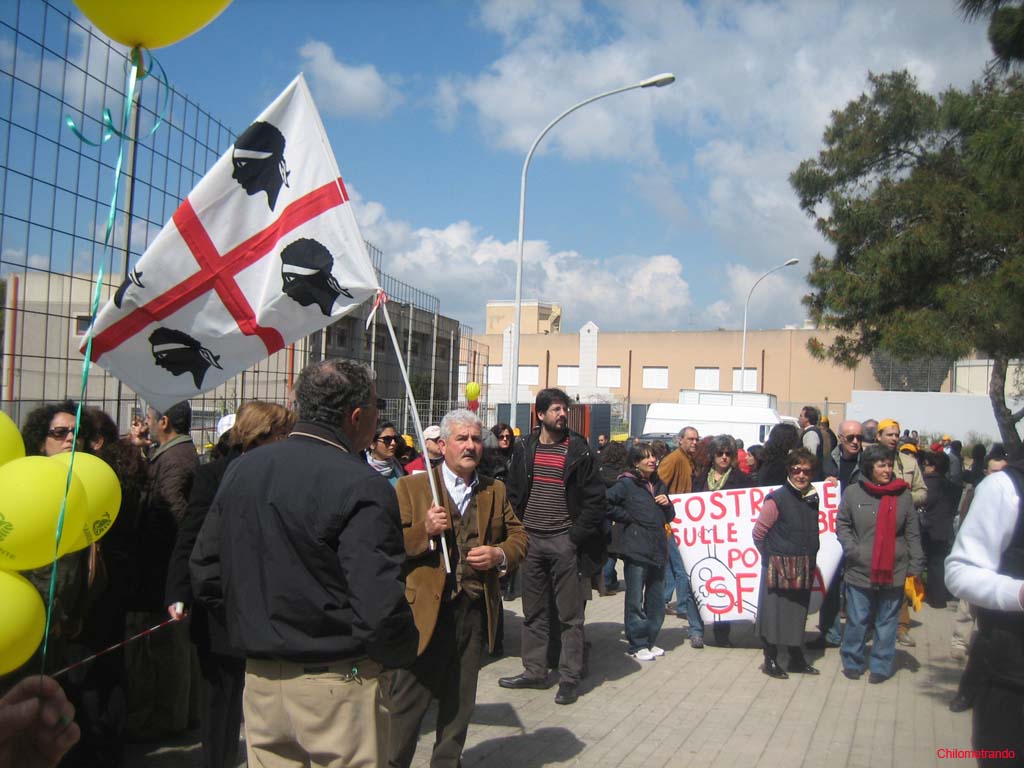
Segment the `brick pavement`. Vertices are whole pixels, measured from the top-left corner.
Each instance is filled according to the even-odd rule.
[[[970,748],[970,713],[953,714],[945,707],[954,694],[961,666],[949,657],[953,611],[925,607],[913,618],[921,624],[912,630],[918,647],[898,650],[896,676],[879,686],[844,678],[837,649],[807,654],[822,674],[816,677],[791,676],[789,680],[773,680],[759,672],[760,652],[750,628],[737,627],[731,638],[736,647],[693,650],[686,641],[686,622],[669,615],[658,642],[669,653],[654,662],[640,663],[626,656],[622,628],[623,593],[591,601],[587,615],[587,638],[592,644],[589,676],[583,681],[579,702],[569,707],[554,705],[555,684],[549,690],[505,690],[496,685],[499,677],[519,673],[520,602],[506,602],[506,657],[491,661],[481,670],[477,706],[464,754],[463,766],[525,768],[566,765],[594,768],[657,768],[661,766],[703,766],[749,768],[755,766],[881,768],[961,764],[973,766],[973,761],[938,760],[937,748]],[[172,745],[131,748],[127,765],[133,768],[190,768],[201,764],[195,732]],[[433,722],[429,714],[414,762],[418,768],[428,767]]]

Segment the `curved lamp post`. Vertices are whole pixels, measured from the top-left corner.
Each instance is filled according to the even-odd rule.
[[[532,155],[543,138],[558,122],[579,108],[603,98],[638,88],[659,87],[671,84],[676,80],[673,73],[662,73],[631,85],[604,92],[583,100],[561,113],[548,124],[535,139],[526,156],[522,172],[521,181],[518,238],[518,253],[514,315],[513,343],[511,355],[511,366],[510,397],[511,405],[510,424],[513,430],[516,426],[516,413],[518,401],[518,379],[524,248],[525,199],[527,175]]]
[[[766,272],[757,279],[751,288],[746,299],[744,310],[741,357],[741,392],[745,392],[745,364],[748,310],[752,294],[759,283],[774,272],[799,263],[799,259],[792,258]]]

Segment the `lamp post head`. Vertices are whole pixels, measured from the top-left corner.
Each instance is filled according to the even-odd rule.
[[[676,79],[674,73],[661,73],[661,74],[653,76],[644,80],[640,83],[640,87],[644,88],[651,87],[662,87],[673,83]]]
[[[799,263],[799,259],[797,258],[791,258],[785,262],[784,266],[791,266],[795,265]]]

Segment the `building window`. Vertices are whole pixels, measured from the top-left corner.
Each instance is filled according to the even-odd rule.
[[[468,366],[465,364],[460,364],[458,367],[458,382],[461,386],[468,382]]]
[[[91,315],[77,315],[75,321],[75,334],[78,336],[84,336],[88,331],[91,321]]]
[[[519,368],[519,385],[525,386],[538,385],[539,381],[539,366],[535,365],[521,365]]]
[[[490,385],[499,385],[503,384],[503,369],[501,365],[487,365],[485,369],[485,384]]]
[[[708,390],[715,391],[719,390],[720,382],[719,368],[699,367],[695,367],[694,372],[694,388],[698,390]]]
[[[642,387],[646,389],[668,389],[668,367],[650,367],[644,366],[642,370]]]
[[[597,387],[616,388],[621,387],[621,366],[598,366],[597,371]]]
[[[732,369],[732,391],[757,392],[757,368],[745,368],[745,381],[741,383],[741,369],[737,367]]]
[[[563,366],[557,366],[557,386],[579,386],[579,366]]]

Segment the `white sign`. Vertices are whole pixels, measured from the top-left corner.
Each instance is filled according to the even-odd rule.
[[[755,621],[762,570],[760,554],[754,544],[752,533],[764,499],[777,487],[769,486],[670,496],[677,512],[671,527],[690,579],[692,591],[704,622],[744,620]],[[835,525],[840,497],[838,484],[827,482],[814,484],[819,496],[819,530],[820,544],[809,612],[817,611],[842,559],[842,547],[836,536]]]

